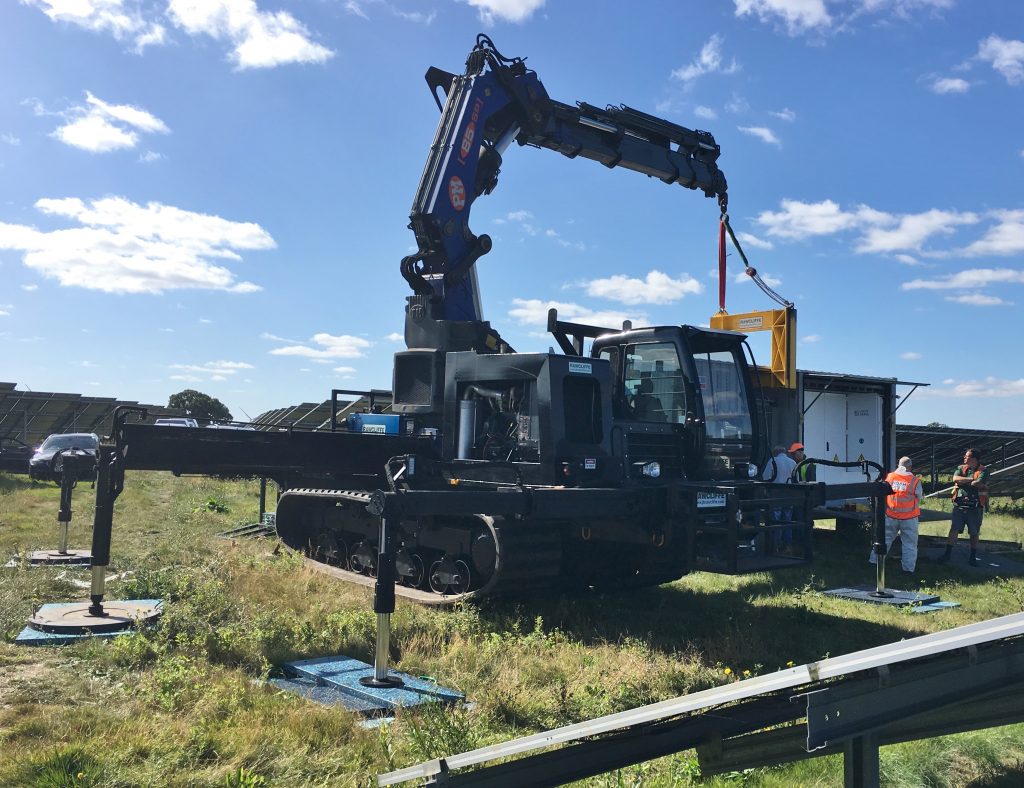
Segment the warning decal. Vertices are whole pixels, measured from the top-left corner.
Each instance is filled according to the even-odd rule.
[[[457,175],[450,178],[448,186],[448,194],[451,205],[457,211],[461,211],[464,209],[466,200],[466,192],[465,187],[461,179]]]
[[[835,454],[833,458],[833,462],[839,462],[840,460],[838,454]]]

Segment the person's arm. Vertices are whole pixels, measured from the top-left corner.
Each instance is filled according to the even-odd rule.
[[[966,486],[970,484],[974,481],[973,474],[965,475],[961,475],[960,470],[962,466],[958,466],[953,476],[953,482],[961,486]]]

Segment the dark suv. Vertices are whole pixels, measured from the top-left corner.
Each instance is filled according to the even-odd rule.
[[[29,473],[29,462],[34,451],[27,445],[17,439],[8,437],[0,437],[0,471],[24,474]]]
[[[49,435],[36,450],[30,461],[29,472],[31,480],[52,480],[59,483],[61,479],[61,452],[71,449],[77,449],[91,456],[92,463],[78,462],[78,477],[84,479],[93,477],[95,462],[98,457],[99,437],[92,433],[65,433]]]

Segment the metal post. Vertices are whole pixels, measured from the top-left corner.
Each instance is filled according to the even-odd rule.
[[[69,528],[72,517],[71,503],[72,499],[72,491],[77,479],[77,457],[70,452],[63,455],[62,465],[61,488],[60,506],[58,514],[59,534],[59,544],[58,551],[61,556],[67,554]]]
[[[388,661],[390,642],[390,618],[395,609],[395,592],[394,587],[396,575],[395,557],[392,530],[389,525],[389,517],[384,512],[381,516],[377,573],[374,596],[374,610],[377,614],[377,635],[373,677],[360,678],[360,683],[364,686],[378,688],[394,688],[404,685],[400,677],[388,675]]]
[[[96,488],[97,492],[93,531],[92,550],[92,579],[90,593],[91,604],[89,608],[89,614],[97,616],[104,616],[103,601],[105,594],[105,571],[109,562],[114,502],[120,491],[112,464],[116,453],[115,446],[101,444],[99,450]]]
[[[876,558],[876,590],[870,595],[877,598],[891,598],[892,594],[885,591],[885,559],[887,551],[886,534],[885,497],[880,494],[873,497],[872,501],[875,542],[873,546]]]
[[[879,749],[877,735],[869,733],[852,739],[846,742],[844,749],[844,788],[878,788],[880,784],[879,763]]]
[[[263,475],[260,479],[259,506],[259,514],[258,521],[262,524],[266,510],[266,498],[267,478]]]

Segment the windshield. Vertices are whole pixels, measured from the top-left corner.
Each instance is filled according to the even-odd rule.
[[[643,421],[670,423],[686,423],[687,405],[684,379],[675,344],[671,343],[645,343],[626,347],[623,381],[624,393],[635,417]]]
[[[97,440],[95,436],[91,435],[52,435],[47,438],[42,445],[41,449],[52,449],[61,450],[77,448],[80,449],[93,449],[97,448]]]
[[[732,351],[718,351],[695,354],[694,358],[704,405],[708,438],[752,440],[752,426],[745,383],[740,376],[738,367]]]

